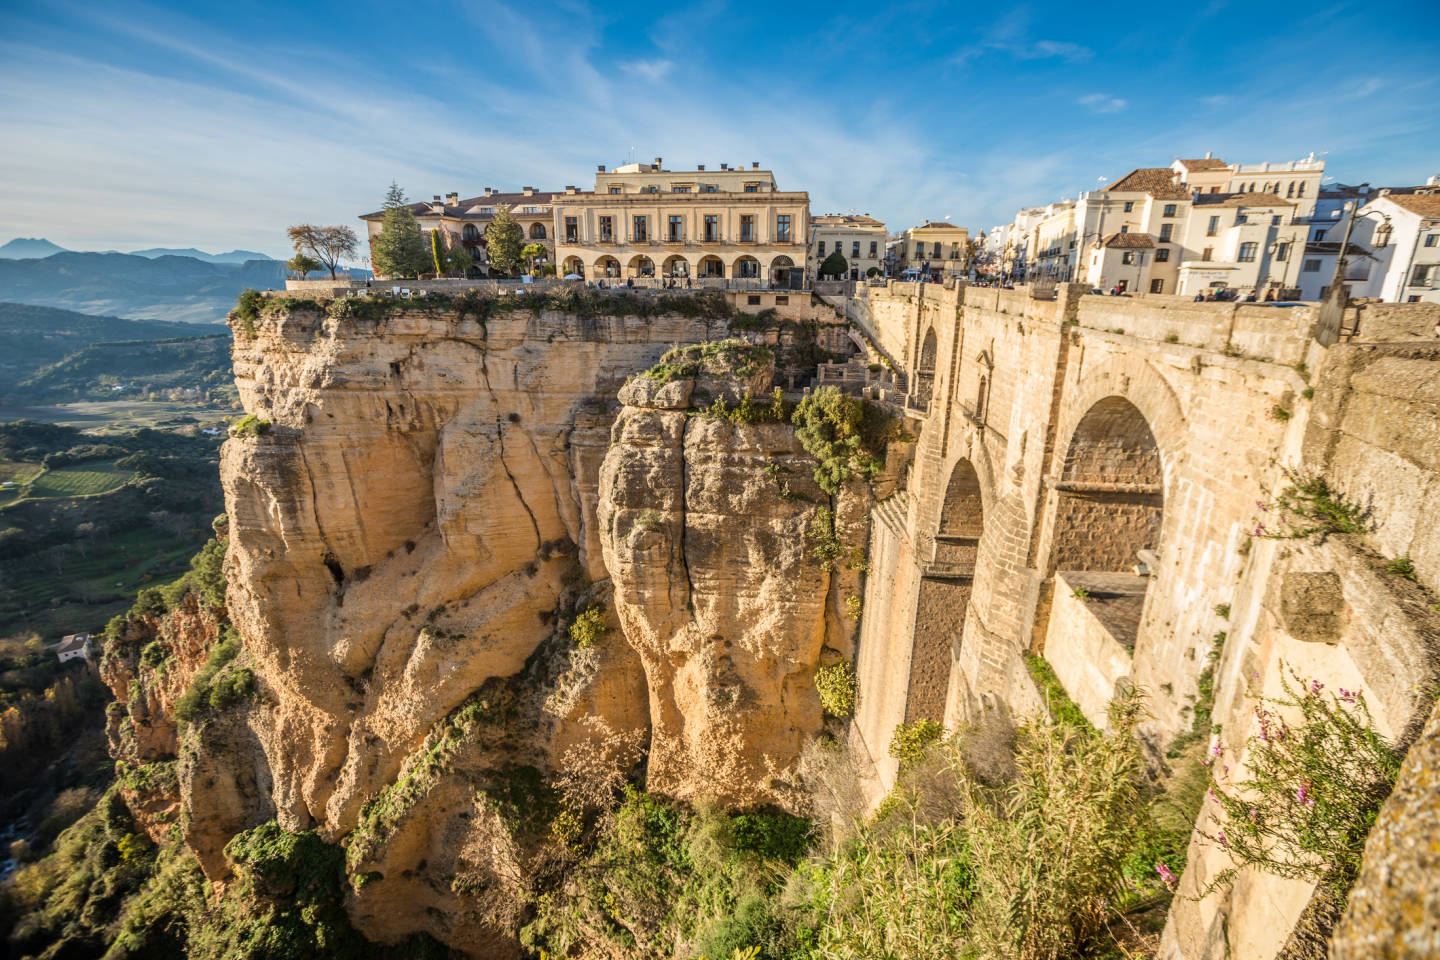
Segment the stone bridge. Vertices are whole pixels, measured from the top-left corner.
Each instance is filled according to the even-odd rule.
[[[895,725],[926,717],[957,727],[988,707],[1025,715],[1043,707],[1024,657],[1042,654],[1089,719],[1103,727],[1106,706],[1122,678],[1144,689],[1150,716],[1143,735],[1158,764],[1175,736],[1190,729],[1202,670],[1212,669],[1226,749],[1240,750],[1249,724],[1248,691],[1278,692],[1281,663],[1336,685],[1365,691],[1382,730],[1396,735],[1424,717],[1419,685],[1436,676],[1437,617],[1402,595],[1440,583],[1440,342],[1434,305],[1281,308],[1153,296],[1136,299],[1087,295],[1081,285],[1063,285],[1041,300],[1029,291],[892,283],[885,287],[856,286],[830,299],[889,356],[904,358],[908,408],[919,423],[919,439],[906,488],[876,508],[857,669],[861,695],[852,737],[874,762],[878,787],[889,787],[896,769],[886,750]],[[1196,957],[1219,923],[1235,957],[1273,957],[1310,896],[1310,885],[1270,878],[1264,891],[1175,904],[1166,955]],[[1369,536],[1320,544],[1255,537],[1271,498],[1296,471],[1324,473],[1350,498],[1367,506]],[[1381,576],[1375,556],[1413,560],[1416,584]],[[1224,863],[1197,849],[1184,879],[1191,889]]]

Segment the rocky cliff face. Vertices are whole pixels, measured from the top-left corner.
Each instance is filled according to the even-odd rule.
[[[728,804],[785,803],[793,760],[823,726],[814,677],[822,661],[852,657],[855,621],[846,611],[846,597],[859,595],[859,573],[839,555],[828,559],[823,542],[832,537],[838,553],[865,542],[869,501],[856,489],[844,490],[834,503],[812,480],[815,462],[803,449],[788,422],[748,422],[694,411],[714,397],[766,391],[765,374],[745,384],[701,374],[699,390],[688,377],[663,384],[639,377],[620,392],[625,405],[615,423],[610,450],[601,469],[598,519],[606,566],[612,576],[619,618],[645,669],[653,734],[648,762],[649,787],[686,800],[713,796]]]
[[[345,842],[356,891],[350,911],[367,935],[389,941],[420,928],[479,956],[511,953],[503,891],[524,881],[529,823],[516,809],[543,806],[545,782],[567,750],[628,736],[649,745],[649,786],[682,797],[709,795],[740,803],[782,800],[788,768],[822,720],[812,675],[821,658],[848,656],[853,629],[844,600],[859,593],[857,571],[823,567],[807,534],[831,499],[814,488],[810,465],[787,424],[739,424],[687,414],[690,383],[670,385],[679,402],[630,391],[617,420],[617,390],[672,345],[704,342],[723,332],[728,306],[645,316],[601,316],[565,310],[364,309],[346,312],[272,303],[249,324],[236,320],[236,380],[247,412],[263,421],[237,431],[223,450],[222,473],[230,525],[228,608],[257,676],[257,708],[205,726],[191,760],[192,843],[213,880],[224,875],[223,840],[273,814],[290,830],[310,828]],[[607,612],[612,629],[578,649],[567,631],[577,614],[592,607]],[[839,498],[841,536],[863,545],[864,498],[855,492]],[[743,387],[768,387],[768,367]]]

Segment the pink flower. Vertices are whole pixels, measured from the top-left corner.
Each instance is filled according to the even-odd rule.
[[[1228,841],[1223,829],[1218,831],[1217,838],[1222,847],[1228,849]]]
[[[1312,682],[1311,687],[1311,692],[1318,695],[1325,685],[1317,680]]]
[[[1176,876],[1173,873],[1163,861],[1156,863],[1156,872],[1167,887],[1173,890],[1177,880]]]
[[[1212,787],[1211,789],[1207,790],[1209,798],[1213,801],[1218,802],[1218,797]]]
[[[1250,807],[1248,814],[1249,818],[1252,823],[1257,822],[1258,818],[1258,810],[1254,807]]]
[[[1223,749],[1223,745],[1218,739],[1212,749],[1212,757],[1218,758],[1221,754]]]
[[[1262,501],[1256,500],[1256,507],[1263,512],[1268,512],[1270,508]]]
[[[1264,525],[1258,522],[1254,531],[1254,536],[1263,536],[1265,531]]]
[[[1313,807],[1315,803],[1315,798],[1309,794],[1308,784],[1302,783],[1296,793],[1296,801],[1307,807]]]
[[[1340,700],[1349,703],[1355,703],[1357,699],[1357,695],[1355,691],[1348,690],[1342,687],[1343,688],[1339,688]]]

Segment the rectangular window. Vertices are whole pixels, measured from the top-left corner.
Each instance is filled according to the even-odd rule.
[[[1209,218],[1206,235],[1212,237],[1217,235],[1219,230],[1220,220],[1220,216],[1212,216]]]
[[[1240,245],[1238,259],[1239,262],[1254,262],[1256,258],[1258,243],[1254,242],[1247,242]]]
[[[672,193],[683,194],[688,194],[692,192],[692,188],[689,186],[672,186]]]
[[[851,256],[853,260],[860,257],[860,241],[852,241],[852,252]]]
[[[633,216],[633,237],[636,242],[648,242],[648,218],[645,216]]]
[[[761,301],[761,297],[758,295],[752,294],[747,296],[747,305],[760,305]]]
[[[1157,249],[1155,258],[1156,262],[1168,262],[1170,255],[1170,250],[1167,248]]]
[[[1152,279],[1150,286],[1150,293],[1155,294],[1159,294],[1163,293],[1164,281],[1163,279]]]
[[[1162,242],[1169,242],[1172,238],[1173,228],[1173,224],[1166,223],[1161,225],[1159,239]]]
[[[1125,201],[1123,207],[1124,212],[1133,212],[1134,203],[1133,201]]]
[[[1424,246],[1427,247],[1435,247],[1440,241],[1440,234],[1429,234],[1425,237]]]
[[[623,187],[619,185],[609,185],[608,191],[610,195],[619,195],[623,193]]]
[[[1287,261],[1290,248],[1290,244],[1288,243],[1281,243],[1276,246],[1275,259],[1278,263]]]
[[[740,220],[740,238],[742,242],[754,242],[756,238],[754,226],[754,215],[741,215]]]
[[[1242,225],[1248,223],[1248,219],[1247,215],[1243,214],[1237,214],[1235,220],[1235,224]]]
[[[1163,217],[1172,218],[1177,215],[1177,204],[1165,204],[1163,210]],[[1151,291],[1155,293],[1160,291]]]
[[[788,305],[788,295],[777,295],[775,299],[775,305]]]
[[[1131,265],[1135,263],[1135,254],[1131,251],[1127,251],[1122,254],[1122,264]]]
[[[876,258],[878,249],[878,241],[871,241],[869,248],[869,258]]]
[[[1212,247],[1205,247],[1202,252],[1202,261],[1212,261],[1214,248]]]
[[[934,259],[940,259],[941,255],[941,242],[933,242],[933,253],[932,255]]]
[[[1271,225],[1280,225],[1282,217],[1278,215],[1274,215],[1271,219]]]
[[[777,215],[776,226],[776,243],[787,243],[791,241],[791,215]]]
[[[1415,266],[1412,275],[1410,286],[1415,287],[1427,287],[1432,285],[1436,276],[1437,264],[1423,264]]]
[[[1303,264],[1302,268],[1302,272],[1312,273],[1319,272],[1321,268],[1321,260],[1317,259],[1306,259]]]
[[[609,216],[599,216],[599,228],[600,240],[603,242],[610,242],[614,240],[613,221],[613,217]]]
[[[719,240],[719,236],[718,215],[705,215],[703,220],[704,238],[705,242],[715,242]]]
[[[759,193],[759,183],[746,183],[744,186],[744,193]]]
[[[823,257],[826,252],[826,241],[819,241],[818,246],[817,255]]]
[[[574,243],[578,242],[578,221],[576,217],[568,215],[565,219],[565,238],[567,243]]]
[[[717,185],[713,184],[705,184],[701,186],[700,193],[718,193],[719,189]]]
[[[677,242],[683,239],[683,216],[675,215],[668,216],[668,240],[672,242]]]
[[[1128,225],[1122,225],[1120,232],[1123,234],[1128,234]]]

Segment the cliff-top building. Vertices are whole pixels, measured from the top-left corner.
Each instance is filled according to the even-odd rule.
[[[787,288],[803,286],[806,275],[806,255],[810,237],[809,196],[805,191],[780,191],[770,170],[721,164],[719,169],[667,170],[658,156],[652,163],[630,163],[612,170],[599,166],[593,191],[567,190],[553,199],[556,254],[560,275],[577,275],[586,279],[663,278],[748,281]]]
[[[539,264],[553,262],[555,244],[551,203],[556,194],[527,186],[516,192],[501,192],[487,186],[480,196],[462,200],[456,192],[433,197],[432,201],[411,203],[409,207],[427,238],[430,231],[440,229],[446,232],[447,249],[457,244],[467,251],[478,268],[483,271],[489,267],[483,239],[489,223],[501,208],[508,209],[521,227],[526,243],[537,243],[547,248],[545,257],[536,259]],[[367,240],[372,243],[381,231],[384,211],[376,211],[359,217],[366,222]]]
[[[895,269],[899,272],[912,271],[934,278],[947,278],[965,275],[968,268],[968,229],[944,221],[927,223],[905,230],[896,249]]]
[[[847,266],[846,276],[853,280],[864,279],[871,270],[883,273],[886,243],[886,228],[883,222],[866,214],[831,214],[813,217],[812,222],[810,252],[811,270],[817,272],[826,258],[837,251],[845,258]]]

